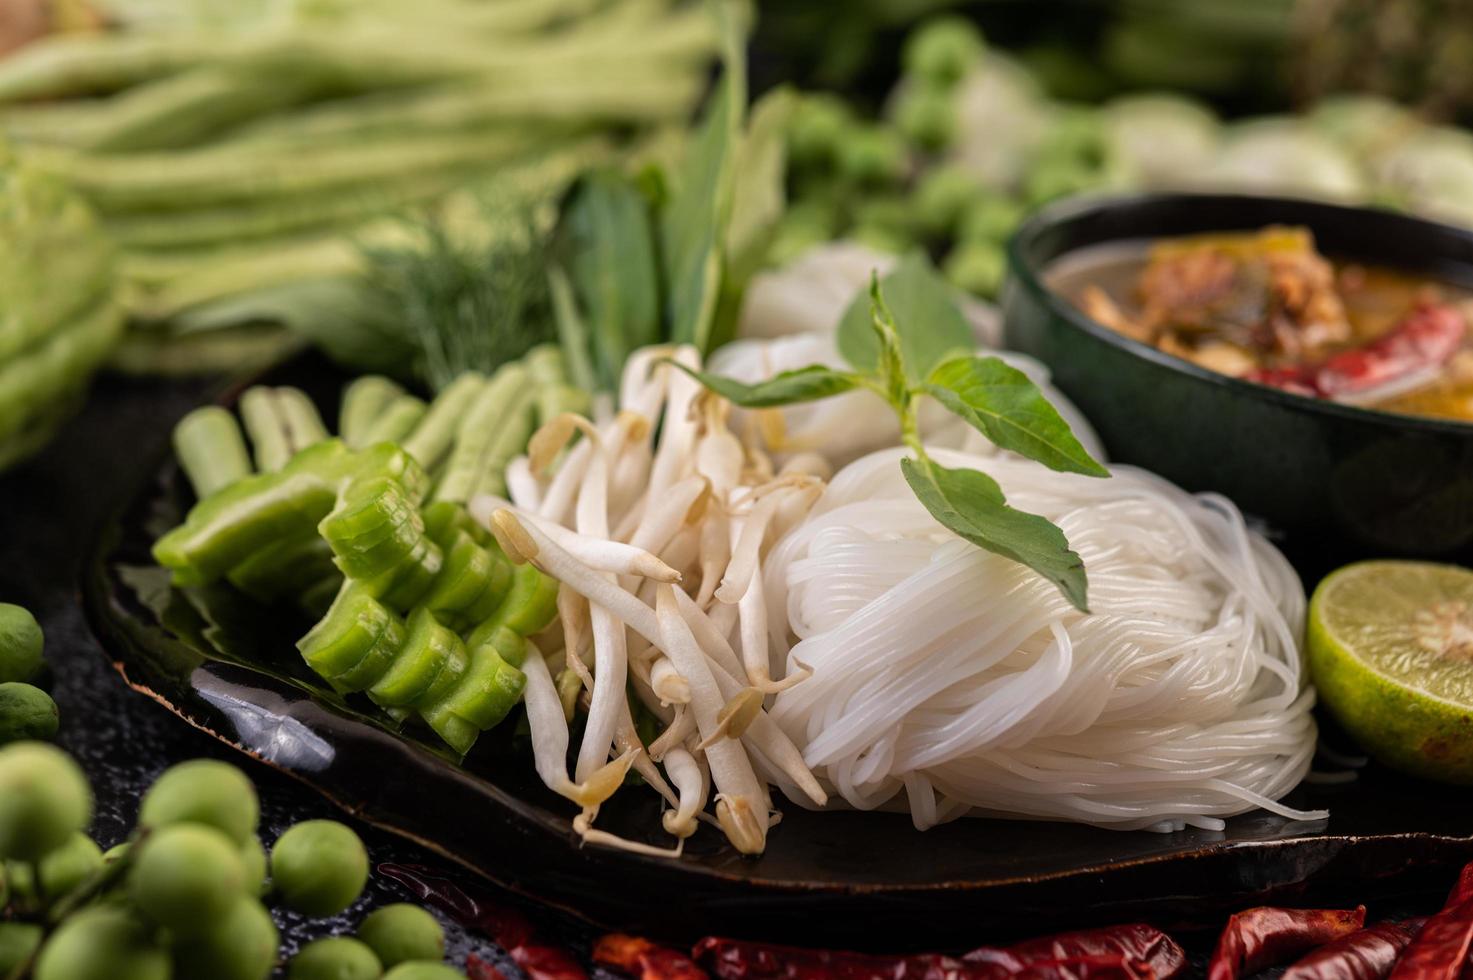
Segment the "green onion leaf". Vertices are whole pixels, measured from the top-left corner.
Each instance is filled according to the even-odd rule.
[[[1087,613],[1087,577],[1081,557],[1071,549],[1063,531],[1045,518],[1009,507],[997,482],[978,470],[948,469],[927,458],[900,460],[904,478],[923,505],[941,524],[978,547],[1026,565],[1055,584],[1074,607]]]
[[[933,369],[923,389],[953,413],[987,436],[995,444],[1036,461],[1054,470],[1108,478],[1109,472],[1089,455],[1055,408],[1024,373],[995,357],[971,356],[948,359]]]
[[[622,365],[633,350],[660,341],[661,316],[655,243],[648,200],[632,180],[616,170],[606,169],[589,173],[574,188],[564,209],[559,245],[565,251],[568,272],[586,319],[601,384],[606,390],[617,390]]]

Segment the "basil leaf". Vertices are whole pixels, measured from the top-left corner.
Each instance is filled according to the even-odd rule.
[[[573,190],[564,209],[559,246],[565,256],[568,272],[591,334],[592,348],[601,385],[608,390],[616,390],[623,364],[632,350],[658,342],[661,331],[661,307],[653,226],[646,197],[630,179],[616,170],[604,169],[587,174]]]
[[[880,283],[886,301],[893,314],[909,378],[914,383],[920,383],[940,361],[960,349],[973,350],[975,342],[970,326],[954,302],[952,289],[922,252],[907,254]],[[837,341],[840,354],[857,370],[872,370],[877,367],[880,351],[871,323],[870,298],[861,293],[846,311],[838,326]]]
[[[861,385],[858,376],[819,365],[812,365],[799,369],[783,372],[765,381],[751,385],[729,378],[693,369],[672,360],[666,360],[697,380],[707,388],[737,405],[747,408],[769,408],[817,400],[852,390]]]
[[[1009,507],[997,482],[982,472],[968,469],[948,469],[928,459],[901,459],[903,477],[924,506],[945,527],[979,547],[1026,565],[1055,584],[1066,598],[1080,611],[1087,612],[1087,580],[1083,562],[1070,547],[1062,530],[1043,517]]]
[[[910,385],[906,376],[905,361],[893,316],[882,293],[877,275],[872,272],[870,289],[871,329],[878,348],[876,371],[887,399],[895,410],[904,416],[911,399]]]
[[[1016,452],[1055,470],[1107,478],[1110,472],[1090,457],[1059,413],[1027,375],[995,357],[971,356],[949,359],[934,368],[923,389],[951,411],[988,437],[996,446]]]
[[[740,134],[747,97],[745,66],[735,17],[723,2],[716,5],[722,42],[723,75],[712,92],[703,118],[674,177],[672,193],[661,219],[660,242],[668,282],[667,309],[672,342],[695,344],[704,353],[709,349],[724,264],[725,225],[730,220],[735,164],[733,149]]]

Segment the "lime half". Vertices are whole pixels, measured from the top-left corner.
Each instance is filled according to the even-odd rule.
[[[1371,561],[1346,566],[1329,575],[1316,589],[1309,609],[1308,658],[1320,700],[1370,754],[1389,766],[1427,778],[1456,783],[1473,783],[1473,571],[1449,565],[1400,561]]]

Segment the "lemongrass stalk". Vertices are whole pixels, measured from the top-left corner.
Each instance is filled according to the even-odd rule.
[[[260,472],[273,472],[282,468],[292,456],[292,452],[284,418],[275,391],[263,386],[254,386],[244,391],[238,403],[242,419],[255,451],[255,464]]]
[[[206,406],[190,412],[174,428],[172,438],[176,456],[197,497],[202,498],[251,474],[253,470],[239,424],[230,412],[218,406]]]
[[[763,792],[744,748],[736,741],[723,739],[715,742],[705,750],[716,790],[716,816],[729,839],[740,853],[755,854],[764,850],[768,819],[768,812]],[[705,657],[676,605],[673,586],[662,585],[657,594],[656,615],[666,652],[691,685],[691,707],[696,717],[698,730],[704,738],[717,732],[722,704],[720,690]]]

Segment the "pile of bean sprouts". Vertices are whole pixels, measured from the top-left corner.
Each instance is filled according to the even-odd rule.
[[[808,520],[776,546],[764,567],[770,621],[789,624],[795,639],[788,660],[813,671],[804,683],[777,696],[771,715],[803,750],[806,763],[848,804],[861,809],[903,805],[921,829],[966,813],[1074,821],[1119,829],[1222,829],[1222,818],[1258,807],[1292,819],[1322,819],[1324,812],[1300,812],[1276,802],[1307,774],[1317,736],[1298,646],[1305,610],[1303,588],[1287,561],[1221,496],[1191,495],[1144,471],[1116,466],[1109,481],[1061,474],[1007,455],[983,458],[937,449],[942,464],[981,468],[998,480],[1012,505],[1048,517],[1062,528],[1088,569],[1090,614],[1078,613],[1049,583],[1023,566],[969,545],[943,529],[905,486],[892,449],[863,458],[837,474]]]
[[[933,451],[942,464],[981,468],[997,479],[1013,505],[1048,517],[1062,528],[1087,565],[1092,613],[1080,614],[1039,574],[957,538],[937,524],[902,481],[896,448],[872,454],[844,468],[827,488],[830,464],[816,453],[769,454],[757,414],[737,425],[731,406],[664,361],[700,366],[693,348],[655,348],[637,352],[625,369],[618,409],[556,418],[506,471],[510,500],[480,496],[470,506],[514,560],[531,562],[559,581],[558,618],[528,658],[525,702],[537,772],[546,785],[582,808],[573,825],[586,841],[656,854],[678,854],[701,820],[715,824],[742,853],[761,853],[776,816],[771,787],[802,807],[824,808],[835,795],[854,808],[906,808],[920,829],[967,813],[1066,820],[1124,829],[1222,828],[1222,818],[1257,807],[1294,819],[1320,818],[1275,802],[1301,781],[1315,749],[1315,730],[1297,644],[1305,609],[1303,589],[1286,561],[1221,497],[1191,496],[1144,472],[1119,466],[1109,481],[1059,474],[1012,455]],[[671,848],[619,838],[594,826],[601,805],[624,784],[631,766],[667,801],[662,827],[677,840]],[[659,720],[659,736],[642,746],[634,720],[636,706]],[[570,723],[579,704],[588,716],[569,773]]]
[[[816,455],[795,456],[777,471],[760,448],[743,442],[728,424],[731,406],[661,359],[701,366],[693,348],[651,349],[638,352],[626,366],[617,414],[598,423],[563,415],[544,427],[506,473],[511,501],[479,496],[471,512],[491,528],[512,560],[528,560],[560,582],[558,622],[538,641],[546,657],[528,656],[525,701],[536,766],[543,783],[583,808],[573,825],[586,840],[650,853],[679,853],[615,837],[592,826],[601,805],[621,786],[631,765],[665,798],[664,829],[683,843],[702,818],[713,820],[742,853],[760,853],[775,816],[768,787],[775,782],[820,808],[828,799],[792,741],[767,715],[763,699],[805,679],[800,665],[780,681],[772,678],[762,560],[771,543],[800,522],[821,493],[828,465]],[[560,681],[572,677],[588,714],[573,774],[567,772],[570,708],[559,696]],[[630,686],[664,728],[651,745],[641,746],[626,693]]]

